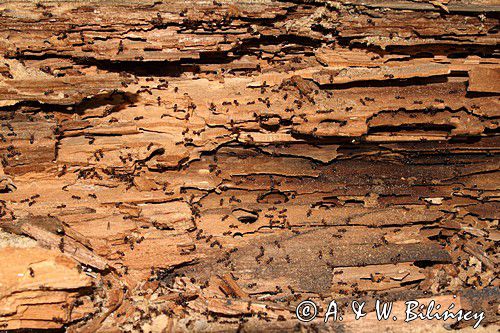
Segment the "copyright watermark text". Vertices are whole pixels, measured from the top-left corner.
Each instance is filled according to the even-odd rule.
[[[452,321],[456,322],[465,321],[473,321],[473,328],[477,328],[485,318],[484,311],[476,312],[470,310],[460,309],[456,308],[454,303],[450,303],[445,306],[436,302],[435,300],[431,300],[427,303],[421,303],[416,300],[411,300],[404,302],[404,308],[400,311],[394,311],[394,303],[376,300],[374,312],[375,316],[378,321],[388,320],[410,322],[418,320],[425,320]],[[325,323],[332,321],[342,322],[348,314],[355,320],[360,320],[367,315],[368,311],[365,308],[366,302],[354,300],[350,302],[348,306],[342,310],[334,299],[326,307],[324,312],[320,314],[320,307],[314,302],[310,300],[305,300],[297,305],[295,313],[298,320],[302,322],[309,322],[320,316]]]

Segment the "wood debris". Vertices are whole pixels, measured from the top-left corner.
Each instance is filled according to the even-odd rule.
[[[456,0],[318,1],[198,1],[20,1],[8,0],[0,3],[0,322],[0,329],[59,329],[71,332],[166,331],[346,331],[463,328],[473,323],[377,321],[374,313],[375,299],[393,300],[396,311],[404,310],[404,301],[432,299],[486,312],[485,330],[498,329],[500,143],[498,134],[500,110],[499,5],[496,1]],[[361,321],[347,316],[344,323],[298,322],[294,308],[303,300],[365,300],[370,313]]]

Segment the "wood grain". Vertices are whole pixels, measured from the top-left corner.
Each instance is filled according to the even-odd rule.
[[[202,1],[53,1],[0,1],[0,229],[0,324],[2,329],[59,329],[71,332],[296,331],[442,330],[445,323],[436,321],[407,325],[403,321],[377,322],[372,311],[374,298],[392,299],[399,310],[408,299],[436,299],[486,311],[485,330],[498,328],[499,154],[498,120],[500,115],[499,4],[495,1],[463,0],[423,1],[322,1]],[[301,325],[295,317],[295,306],[303,299],[367,300],[371,311],[368,319],[325,324],[320,320]]]

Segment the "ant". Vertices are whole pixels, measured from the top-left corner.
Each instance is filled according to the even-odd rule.
[[[64,253],[64,246],[65,248],[64,238],[62,237],[61,236],[60,241],[58,246],[60,250],[60,251]]]
[[[259,251],[260,249],[260,253],[255,257],[255,260],[258,262],[256,263],[260,263],[260,257],[261,259],[264,255],[264,247],[262,246],[260,246]]]

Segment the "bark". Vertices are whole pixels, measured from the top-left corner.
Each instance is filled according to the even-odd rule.
[[[444,322],[376,321],[373,299],[393,300],[399,312],[408,299],[436,299],[444,306],[453,302],[464,308],[487,311],[484,323],[494,326],[498,320],[499,150],[498,132],[500,80],[498,2],[486,0],[412,1],[322,1],[147,1],[4,1],[0,3],[0,177],[0,324],[3,329],[59,329],[73,332],[114,331],[290,331],[302,329],[328,331],[438,329]],[[303,299],[367,300],[370,312],[366,319],[324,324],[320,319],[301,325],[295,317],[295,306]]]

